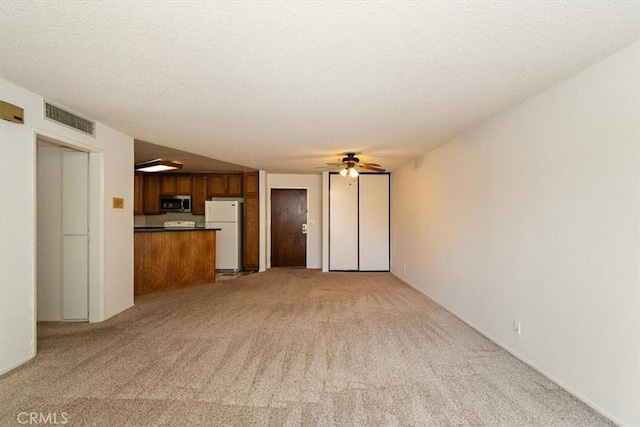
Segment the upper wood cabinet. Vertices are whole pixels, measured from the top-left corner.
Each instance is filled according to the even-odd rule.
[[[205,201],[211,197],[258,197],[257,173],[245,173],[246,181],[241,173],[183,174],[178,173],[156,174],[144,174],[137,171],[134,175],[134,214],[160,214],[160,195],[192,195],[192,215],[205,215]]]
[[[208,177],[208,197],[242,197],[242,174],[210,174]]]
[[[160,214],[160,199],[161,189],[160,176],[151,174],[144,175],[144,214]]]
[[[177,175],[170,175],[160,175],[161,187],[161,194],[166,195],[175,195],[177,190]]]
[[[235,196],[242,197],[243,188],[242,184],[243,184],[242,174],[227,174],[227,196]]]
[[[244,189],[243,194],[246,198],[246,196],[257,196],[259,191],[258,184],[258,172],[245,172],[243,177],[244,183]]]
[[[226,196],[226,174],[209,174],[208,177],[208,197],[221,196]]]
[[[192,183],[193,177],[189,174],[163,174],[161,177],[161,194],[166,195],[188,195],[192,194]]]
[[[177,180],[177,194],[182,195],[189,195],[193,193],[193,175],[189,174],[188,175],[178,175]]]
[[[192,207],[192,214],[197,215],[205,215],[205,202],[207,198],[207,175],[203,174],[194,174],[193,177]]]
[[[144,214],[144,194],[145,196],[144,187],[144,174],[140,172],[136,172],[134,175],[134,215],[140,215]]]

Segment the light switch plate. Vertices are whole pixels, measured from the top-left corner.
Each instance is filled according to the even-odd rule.
[[[114,210],[115,209],[123,209],[124,207],[124,198],[113,197],[113,202],[112,202]]]

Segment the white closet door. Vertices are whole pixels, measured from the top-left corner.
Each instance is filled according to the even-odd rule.
[[[358,181],[349,177],[345,178],[338,174],[329,174],[329,270],[358,270]]]
[[[359,271],[389,271],[389,219],[389,174],[360,174],[359,180]]]
[[[62,232],[63,236],[62,271],[62,316],[64,320],[88,320],[88,153],[75,151],[64,151],[62,165]]]

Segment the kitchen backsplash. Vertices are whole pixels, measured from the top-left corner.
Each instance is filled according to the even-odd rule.
[[[165,221],[172,221],[176,220],[185,221],[194,221],[197,227],[204,227],[205,219],[204,215],[195,215],[188,213],[172,212],[158,215],[134,215],[134,227],[162,227]],[[244,198],[230,197],[217,197],[209,199],[216,201],[236,201],[243,202]]]
[[[169,213],[158,215],[134,215],[134,227],[162,227],[165,221],[172,221],[176,220],[185,221],[195,221],[197,227],[204,227],[205,219],[203,215],[193,215],[189,213]]]

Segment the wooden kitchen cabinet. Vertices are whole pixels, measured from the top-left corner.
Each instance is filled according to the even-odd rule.
[[[242,197],[243,193],[242,178],[243,178],[242,174],[229,174],[225,177],[227,177],[227,196],[238,197]]]
[[[210,174],[208,177],[208,197],[222,197],[226,196],[226,174]]]
[[[211,197],[257,197],[258,192],[257,173],[245,173],[249,180],[248,185],[244,185],[243,174],[239,173],[181,174],[177,173],[157,174],[145,174],[136,172],[134,176],[134,214],[161,214],[160,207],[160,195],[192,195],[192,215],[205,215],[205,201]]]
[[[194,174],[193,177],[192,207],[192,214],[197,215],[205,215],[205,202],[207,199],[207,175],[203,174]]]
[[[210,174],[208,181],[208,197],[240,197],[243,195],[242,180],[242,174]]]
[[[145,194],[144,189],[144,174],[140,172],[136,172],[134,175],[134,215],[144,215],[144,198]]]
[[[177,176],[177,193],[175,194],[182,195],[192,195],[193,191],[193,175],[189,174],[181,174]]]
[[[259,192],[258,183],[258,172],[245,172],[243,176],[243,180],[244,188],[243,194],[245,197],[254,196],[258,197],[258,190]]]
[[[243,244],[243,267],[248,270],[257,270],[259,267],[259,199],[255,196],[244,197],[244,205]]]
[[[162,174],[160,180],[161,178],[161,195],[192,195],[192,175],[188,174]]]
[[[208,284],[215,282],[216,231],[203,230],[175,231],[146,231],[142,230],[134,232],[134,296],[197,285]]]
[[[164,175],[160,175],[161,187],[161,195],[173,195],[177,194],[177,176],[172,174],[166,174]]]
[[[243,185],[243,190],[244,202],[243,207],[244,211],[243,234],[243,267],[248,270],[257,270],[259,267],[259,238],[260,234],[259,225],[259,176],[257,172],[244,173]]]
[[[160,214],[160,201],[161,187],[160,176],[156,175],[148,174],[144,176],[144,214]]]

